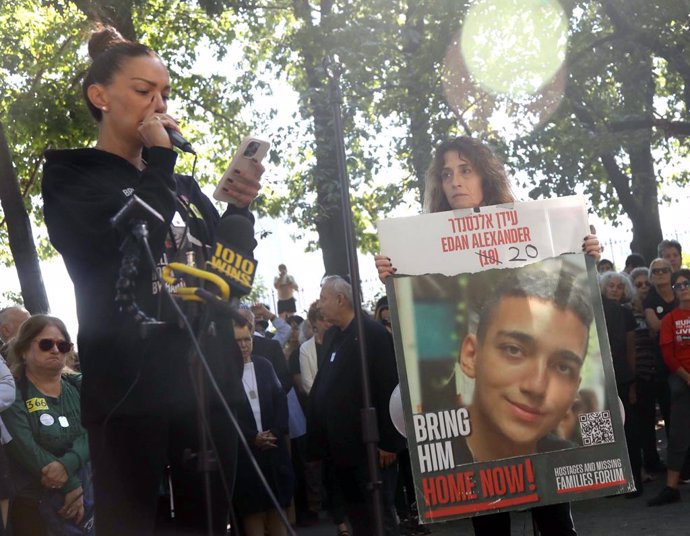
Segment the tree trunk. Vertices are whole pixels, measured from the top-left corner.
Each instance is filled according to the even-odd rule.
[[[662,239],[662,233],[659,220],[658,205],[649,206],[649,210],[640,212],[634,219],[631,217],[633,228],[633,239],[631,243],[631,250],[641,254],[649,264],[652,260],[657,257],[657,245]]]
[[[18,179],[12,162],[12,158],[2,123],[0,121],[0,201],[5,217],[10,247],[19,279],[25,308],[33,314],[49,312],[49,304],[43,281],[28,214],[21,195]]]
[[[324,22],[331,13],[332,5],[330,0],[322,0],[320,12],[321,23],[319,27],[313,25],[311,10],[308,3],[303,0],[293,0],[294,15],[310,28],[310,33],[316,37],[313,42],[304,45],[299,53],[303,59],[308,87],[301,93],[308,96],[307,100],[314,126],[315,146],[314,150],[316,163],[312,171],[317,196],[316,219],[316,227],[322,252],[326,275],[348,275],[349,271],[345,241],[345,228],[341,203],[341,195],[346,195],[350,192],[342,192],[338,178],[334,123],[325,70],[321,62],[329,51],[327,32],[324,28]],[[352,214],[346,216],[351,218]]]
[[[625,136],[625,149],[629,156],[631,181],[630,185],[632,206],[627,211],[633,225],[633,239],[631,245],[632,251],[642,254],[648,263],[657,256],[657,246],[662,237],[658,206],[658,195],[653,156],[651,151],[652,141],[652,126],[636,130],[632,135]],[[655,88],[652,59],[650,53],[643,49],[633,50],[637,60],[622,79],[621,90],[624,112],[628,115],[653,116]]]
[[[325,274],[332,275],[349,275],[349,266],[347,258],[346,239],[341,200],[341,195],[349,195],[349,192],[342,192],[338,175],[335,136],[343,134],[334,132],[334,118],[326,86],[324,82],[322,69],[312,64],[307,69],[310,88],[313,92],[310,100],[314,122],[316,166],[313,170],[316,187],[318,212],[316,226],[324,262]],[[346,216],[351,218],[352,214]]]

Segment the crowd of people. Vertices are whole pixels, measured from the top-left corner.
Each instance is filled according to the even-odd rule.
[[[368,504],[366,451],[361,432],[361,372],[354,334],[354,307],[350,282],[336,275],[324,279],[320,298],[310,306],[305,320],[294,314],[283,319],[261,303],[241,307],[243,321],[234,321],[234,334],[243,362],[242,385],[245,396],[236,409],[242,432],[282,510],[292,512],[292,521],[300,526],[313,524],[325,508],[338,535],[367,534],[373,522]],[[14,535],[67,534],[65,524],[79,526],[83,534],[94,534],[94,500],[87,435],[81,424],[80,390],[81,378],[71,337],[59,319],[44,315],[31,315],[19,305],[0,310],[2,353],[9,365],[0,365],[0,402],[3,448],[0,452],[0,485],[3,527],[11,526]],[[659,256],[646,267],[638,254],[630,255],[625,271],[617,272],[601,267],[599,279],[618,392],[626,414],[625,434],[637,490],[628,496],[642,495],[645,482],[665,471],[668,484],[659,495],[648,500],[650,507],[679,501],[678,485],[690,479],[690,442],[686,426],[673,424],[687,422],[690,370],[685,332],[690,324],[690,270],[680,267],[680,243],[664,240],[659,246]],[[418,523],[406,444],[389,419],[388,400],[397,380],[388,304],[384,296],[364,318],[374,399],[380,426],[379,454],[386,535],[425,534],[433,530]],[[245,452],[239,450],[233,503],[234,513],[247,536],[285,535],[282,517],[253,470]],[[657,432],[661,423],[669,442],[665,464],[659,451]],[[573,405],[574,414],[591,411],[591,403],[582,391]],[[559,437],[567,438],[574,430],[564,420],[557,427]]]
[[[236,534],[284,536],[292,503],[298,525],[314,522],[325,507],[338,536],[369,536],[378,518],[371,507],[371,478],[376,479],[385,536],[429,533],[418,521],[409,457],[404,439],[392,421],[388,403],[398,380],[388,303],[383,299],[363,319],[372,409],[363,417],[364,388],[352,286],[347,278],[331,274],[322,280],[320,296],[303,318],[296,314],[296,281],[281,263],[274,285],[280,295],[276,314],[260,303],[243,306],[237,311],[215,308],[190,320],[200,335],[217,390],[199,381],[199,352],[183,329],[156,269],[171,262],[207,259],[223,217],[254,221],[249,206],[258,194],[263,167],[255,160],[248,170],[234,170],[228,191],[233,199],[222,218],[192,177],[176,174],[170,132],[180,128],[166,110],[171,85],[168,71],[154,51],[105,28],[93,34],[88,47],[93,60],[82,84],[85,102],[99,129],[94,148],[48,151],[42,185],[45,219],[52,244],[62,255],[75,287],[79,323],[78,356],[62,320],[13,306],[0,310],[0,335],[8,365],[0,364],[0,415],[2,419],[0,461],[0,507],[3,529],[10,526],[14,536],[163,534],[170,525],[175,533],[226,533],[229,522]],[[690,431],[686,425],[690,404],[690,271],[681,268],[681,244],[665,240],[647,272],[644,260],[633,254],[625,272],[602,274],[601,285],[618,390],[627,414],[625,431],[638,492],[653,473],[667,470],[667,487],[648,503],[656,506],[679,500],[678,485],[684,479]],[[425,211],[436,212],[484,207],[515,201],[504,167],[488,146],[470,137],[458,137],[439,144],[426,176]],[[488,356],[481,356],[483,338],[516,294],[502,296],[476,336],[466,336],[461,362],[475,382],[489,375]],[[111,218],[136,195],[165,220],[139,235],[111,225]],[[568,503],[532,508],[533,520],[543,536],[576,535]],[[510,535],[510,515],[502,512],[472,518],[475,535]],[[657,404],[670,439],[666,465],[661,461],[656,443]],[[571,355],[581,364],[591,314],[575,321],[580,336]],[[596,259],[602,272],[614,264],[601,258],[597,237],[586,235],[581,250]],[[544,298],[536,291],[519,297],[564,314],[574,306]],[[392,259],[378,254],[375,262],[382,281],[396,272]],[[138,266],[133,252],[143,248],[136,236],[148,234],[147,260],[155,266]],[[550,421],[541,434],[572,434],[572,424]],[[470,439],[467,444],[467,461],[481,461],[486,451]],[[571,412],[592,406],[582,390]],[[476,397],[471,406],[490,414],[491,404]],[[568,383],[574,397],[579,383],[579,368]],[[226,408],[236,416],[238,428],[230,426]]]
[[[656,496],[648,500],[648,506],[660,506],[680,500],[679,483],[690,481],[690,438],[687,427],[690,390],[690,339],[683,321],[690,297],[686,282],[690,272],[682,266],[682,245],[674,240],[664,240],[658,244],[658,257],[652,260],[647,269],[645,259],[635,252],[627,257],[623,271],[617,273],[611,260],[600,259],[598,268],[607,329],[619,395],[626,413],[625,434],[637,490],[631,496],[643,494],[644,482],[652,478],[655,473],[666,472],[666,487]],[[658,424],[663,421],[668,444],[666,465],[658,453],[656,431]]]

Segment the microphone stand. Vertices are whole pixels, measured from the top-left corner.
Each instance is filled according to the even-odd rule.
[[[121,247],[123,257],[116,287],[116,301],[122,311],[130,315],[140,327],[140,336],[145,339],[151,334],[151,330],[169,324],[149,317],[140,309],[135,300],[135,282],[137,274],[141,248],[148,247],[148,222],[154,223],[162,220],[162,216],[135,195],[125,205],[111,220],[111,226],[122,231],[128,229],[129,233]],[[183,456],[185,461],[190,461],[196,456],[197,471],[202,472],[205,504],[206,530],[208,536],[213,536],[213,509],[211,479],[211,471],[216,470],[222,471],[217,459],[212,456],[209,442],[211,430],[208,393],[206,387],[203,367],[200,362],[200,357],[195,354],[190,356],[189,365],[190,380],[196,396],[196,404],[198,451],[195,455],[190,448],[185,449]],[[205,309],[200,322],[200,344],[203,346],[208,336],[212,336],[213,320],[210,309]],[[166,285],[163,280],[160,285]],[[155,265],[150,268],[155,270]]]
[[[331,102],[334,125],[334,137],[336,148],[336,163],[341,192],[341,203],[345,232],[345,241],[353,294],[353,305],[361,362],[361,380],[363,396],[363,405],[361,411],[363,439],[366,445],[369,479],[368,486],[371,496],[375,536],[384,536],[384,522],[378,454],[379,435],[376,411],[372,404],[367,352],[361,305],[362,301],[352,213],[349,192],[349,184],[346,166],[345,148],[341,109],[342,96],[339,84],[341,69],[337,59],[327,55],[323,63],[329,82],[329,97]]]
[[[217,465],[218,460],[212,457],[209,441],[209,436],[211,429],[209,402],[205,379],[205,372],[200,362],[200,356],[192,354],[189,365],[192,387],[196,394],[197,414],[197,434],[198,438],[197,471],[202,472],[204,490],[206,523],[208,536],[213,536],[213,509],[211,479],[211,471],[223,469]],[[210,311],[206,309],[202,315],[199,331],[199,341],[201,348],[205,348],[207,336],[211,335],[213,327]]]

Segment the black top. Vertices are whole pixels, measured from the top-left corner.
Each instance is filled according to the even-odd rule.
[[[649,331],[645,315],[639,311],[634,311],[634,317],[636,322],[635,335],[636,369],[635,368],[636,377],[646,380],[652,380],[656,375],[656,343]]]
[[[327,331],[323,339],[324,359],[320,366],[310,393],[309,404],[308,434],[309,452],[312,457],[330,456],[337,466],[355,466],[366,462],[366,449],[363,441],[360,411],[363,405],[362,396],[361,362],[357,338],[355,337],[356,325],[354,319],[344,331],[334,326]],[[390,417],[389,404],[391,394],[398,381],[392,337],[382,325],[364,316],[363,320],[366,338],[372,402],[377,414],[381,450],[396,452],[404,448],[404,440],[394,427]]]
[[[677,307],[678,301],[674,293],[674,299],[670,302],[665,301],[658,293],[655,287],[652,286],[648,294],[643,303],[643,309],[653,309],[660,321],[667,314]]]
[[[148,166],[141,172],[128,161],[116,155],[95,149],[46,151],[42,187],[45,220],[52,244],[62,255],[75,288],[79,325],[78,344],[83,375],[82,396],[82,417],[85,424],[99,422],[117,406],[118,414],[153,415],[176,410],[175,404],[190,404],[182,395],[190,393],[186,374],[189,339],[181,330],[172,328],[143,339],[139,328],[129,316],[119,312],[115,302],[115,287],[122,256],[120,247],[126,235],[110,226],[110,220],[134,193],[161,214],[166,222],[149,228],[149,242],[154,257],[160,265],[171,261],[170,252],[180,251],[190,242],[171,239],[186,227],[197,241],[210,247],[213,232],[220,218],[212,203],[201,191],[193,178],[174,174],[176,152],[155,146],[144,155]],[[168,303],[161,298],[152,268],[143,259],[136,278],[136,302],[147,315],[159,318],[166,315],[163,309]],[[218,347],[236,349],[231,327],[221,331]],[[229,210],[251,216],[246,209],[237,209],[230,204]]]
[[[255,335],[253,337],[253,353],[264,357],[270,361],[279,380],[284,391],[287,393],[292,386],[292,382],[283,350],[279,342],[275,340]]]
[[[288,368],[291,375],[297,375],[301,374],[300,359],[300,346],[299,346],[293,350],[288,359]],[[317,353],[318,351],[318,345],[317,346]]]
[[[636,330],[636,323],[631,310],[618,302],[605,298],[602,299],[607,330],[616,379],[617,383],[622,384],[634,381],[634,373],[630,366],[627,356],[627,334]]]
[[[294,486],[294,474],[290,458],[287,436],[288,432],[288,405],[286,395],[281,387],[271,364],[266,358],[252,354],[263,431],[270,430],[277,439],[277,447],[262,451],[257,449],[254,444],[255,437],[259,432],[251,404],[243,389],[243,401],[237,406],[237,418],[243,434],[271,489],[282,507],[286,508],[292,499]],[[240,447],[238,451],[237,473],[233,498],[234,507],[240,517],[253,513],[270,510],[274,507],[244,449]]]

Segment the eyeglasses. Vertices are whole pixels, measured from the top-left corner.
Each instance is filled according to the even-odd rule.
[[[672,289],[676,291],[684,289],[690,288],[690,281],[688,280],[684,280],[686,281],[679,282],[673,285],[672,284]]]
[[[635,283],[635,287],[638,288],[646,287],[650,287],[651,285],[649,281],[643,281]]]
[[[651,272],[653,275],[657,275],[669,273],[671,272],[671,269],[667,267],[663,267],[665,268],[655,268],[651,270]]]
[[[65,354],[72,350],[73,344],[64,340],[56,340],[48,338],[38,340],[38,345],[39,349],[45,352],[52,350],[52,349],[56,345],[59,352]]]

